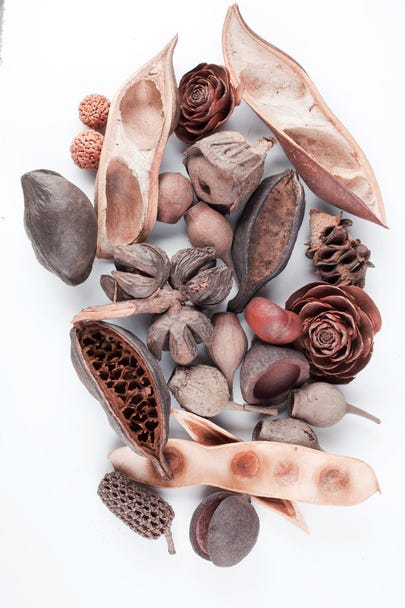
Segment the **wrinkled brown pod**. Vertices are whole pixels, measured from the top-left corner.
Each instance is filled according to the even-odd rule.
[[[184,410],[172,409],[171,413],[194,441],[206,446],[212,446],[238,442],[243,440],[236,437],[210,420]],[[263,506],[276,512],[304,531],[308,533],[308,527],[298,507],[294,502],[287,500],[275,498],[256,496],[251,496],[254,500]]]
[[[171,465],[173,476],[171,480],[162,479],[156,472],[149,461],[137,455],[134,451],[127,447],[115,449],[109,454],[109,458],[115,469],[120,471],[139,482],[148,485],[171,488],[198,485],[207,485],[235,492],[326,505],[353,505],[362,502],[380,489],[375,473],[367,463],[358,459],[295,445],[263,441],[243,442],[210,447],[206,447],[191,441],[179,439],[169,439],[165,450],[165,454]]]
[[[96,199],[98,215],[98,242],[97,253],[98,257],[112,257],[112,246],[129,244],[145,240],[155,224],[157,214],[159,171],[161,161],[167,140],[176,123],[177,113],[177,89],[172,62],[173,51],[177,41],[176,35],[164,49],[127,80],[118,91],[111,103],[103,146],[97,175],[96,190]]]
[[[231,397],[233,393],[233,380],[235,372],[239,366],[246,352],[248,344],[246,335],[236,314],[229,312],[221,312],[213,315],[211,319],[214,329],[211,342],[208,348],[208,352],[214,363],[224,375],[227,381]]]
[[[238,8],[236,3],[229,8],[223,28],[223,55],[235,86],[243,85],[243,98],[269,127],[276,136],[290,160],[309,187],[317,196],[355,215],[385,226],[385,215],[383,202],[375,176],[362,150],[351,135],[333,114],[302,67],[288,55],[255,34],[242,19]]]
[[[169,479],[171,475],[170,467],[163,453],[167,439],[170,405],[170,397],[163,374],[158,363],[145,346],[137,337],[120,327],[101,322],[83,322],[74,326],[71,331],[71,356],[73,365],[80,379],[89,391],[102,404],[111,425],[122,440],[138,453],[151,460],[159,476]]]
[[[235,273],[239,282],[239,290],[235,297],[228,303],[228,310],[237,313],[241,312],[249,301],[258,290],[283,270],[289,260],[303,217],[305,206],[304,192],[297,175],[294,171],[289,170],[280,174],[264,179],[249,199],[239,219],[235,229],[232,246],[232,257],[235,269]]]
[[[267,344],[255,338],[245,356],[240,372],[240,384],[243,397],[248,403],[257,404],[268,402],[277,404],[286,399],[290,390],[308,380],[309,376],[309,363],[303,355],[294,349]]]

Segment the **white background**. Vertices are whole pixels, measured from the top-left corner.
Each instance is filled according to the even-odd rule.
[[[6,0],[2,63],[0,67],[0,225],[2,298],[0,458],[1,474],[0,515],[0,604],[6,608],[38,607],[185,606],[291,606],[316,608],[402,606],[404,561],[404,330],[404,120],[403,75],[405,3],[401,0],[324,0],[240,1],[241,14],[253,30],[294,57],[305,68],[332,109],[360,143],[375,170],[385,201],[389,231],[360,219],[354,218],[353,234],[370,247],[375,268],[368,271],[366,289],[380,307],[384,327],[376,339],[373,360],[344,391],[347,400],[380,416],[384,422],[379,426],[350,415],[334,427],[318,432],[321,445],[328,450],[364,459],[375,468],[383,492],[360,505],[344,509],[301,505],[311,532],[308,537],[275,514],[257,506],[262,525],[258,543],[248,557],[235,568],[219,569],[194,554],[188,540],[188,527],[192,512],[205,494],[204,488],[162,492],[176,510],[173,532],[178,554],[170,558],[163,539],[153,542],[137,537],[106,510],[95,493],[101,477],[111,468],[106,455],[118,443],[100,407],[76,378],[69,359],[70,318],[84,306],[107,301],[98,285],[99,274],[111,270],[110,262],[96,261],[89,281],[72,289],[38,265],[23,227],[23,199],[19,179],[24,172],[41,168],[56,170],[81,187],[92,199],[94,174],[77,169],[69,158],[69,143],[81,128],[76,108],[83,95],[97,91],[111,97],[122,82],[179,33],[174,62],[177,78],[201,61],[222,63],[221,32],[228,1],[150,2],[89,0],[50,1]],[[292,258],[285,271],[263,291],[281,304],[297,288],[315,278],[303,246],[309,235],[307,213]],[[172,254],[187,243],[184,221],[171,228],[158,223],[150,238]],[[227,127],[238,129],[252,141],[269,131],[245,105],[237,109]],[[234,412],[217,420],[247,440],[258,416]],[[172,136],[163,163],[163,170],[181,170],[182,145]],[[278,173],[289,165],[280,148],[269,153],[265,174]],[[335,212],[307,191],[307,205]],[[142,335],[146,318],[124,323]],[[163,359],[166,376],[170,373],[169,357]],[[173,422],[172,434],[182,435]]]

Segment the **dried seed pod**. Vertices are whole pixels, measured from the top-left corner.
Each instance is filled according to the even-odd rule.
[[[69,285],[77,285],[85,281],[90,274],[95,256],[97,233],[97,221],[94,209],[88,198],[81,190],[58,173],[47,170],[36,170],[24,174],[21,179],[25,205],[24,216],[25,229],[31,241],[35,253],[40,264],[53,273]]]
[[[233,274],[230,269],[216,266],[216,259],[217,255],[214,247],[195,247],[180,250],[173,257],[171,263],[171,282],[175,288],[179,290],[186,298],[195,304],[201,306],[208,306],[215,305],[223,301],[229,293],[232,287],[232,282]]]
[[[177,173],[166,172],[159,175],[159,192],[157,218],[158,221],[171,224],[177,223],[192,203],[194,199],[194,191],[190,180],[181,174]]]
[[[355,140],[332,113],[301,66],[288,55],[255,34],[242,19],[235,3],[228,11],[223,30],[223,54],[234,84],[244,86],[243,98],[270,128],[276,136],[290,160],[309,187],[317,196],[349,212],[384,226],[385,222],[384,206],[375,176],[363,152]]]
[[[136,273],[155,278],[159,288],[167,281],[170,271],[170,261],[166,253],[160,248],[148,243],[140,243],[126,246],[117,246],[112,249],[115,266],[119,271]]]
[[[149,349],[157,359],[161,358],[162,350],[169,350],[174,361],[183,365],[188,365],[198,356],[198,349],[197,344],[201,342],[208,344],[211,339],[213,329],[210,320],[202,313],[189,306],[183,306],[180,310],[173,313],[169,311],[159,316],[149,327],[147,331],[147,344]]]
[[[237,404],[230,399],[230,393],[226,378],[217,368],[201,364],[190,367],[185,367],[177,366],[168,384],[170,390],[176,399],[184,409],[204,417],[212,417],[226,410],[250,411],[258,413],[265,413],[271,415],[277,415],[278,410],[251,405],[247,403],[243,404]]]
[[[98,94],[89,94],[81,101],[78,109],[79,117],[83,124],[92,129],[100,129],[104,128],[107,122],[110,105],[110,101],[104,95]]]
[[[156,539],[162,535],[166,537],[169,553],[174,555],[175,551],[171,530],[171,524],[174,517],[174,512],[172,508],[164,499],[144,488],[122,473],[116,471],[106,474],[99,484],[97,493],[107,508],[132,530],[145,538]]]
[[[194,512],[190,524],[190,541],[195,552],[201,557],[210,561],[216,566],[229,567],[235,565],[245,558],[257,541],[260,526],[259,519],[247,495],[236,495],[229,492],[216,492],[203,500]]]
[[[267,153],[275,143],[275,139],[263,137],[255,144],[250,144],[240,133],[231,131],[222,131],[206,137],[195,143],[185,151],[183,161],[189,174],[195,191],[199,199],[215,207],[221,212],[232,213],[238,210],[241,204],[245,202],[255,189],[262,178],[265,158]]]
[[[365,284],[365,275],[368,267],[375,267],[369,260],[371,251],[358,239],[354,239],[348,229],[353,223],[350,219],[342,219],[342,214],[335,216],[321,212],[316,209],[310,209],[310,218],[311,239],[305,255],[312,259],[317,273],[320,274],[322,280],[336,286],[356,285],[363,288]]]
[[[236,226],[232,246],[232,258],[234,262],[235,272],[239,282],[239,290],[237,294],[228,304],[228,310],[238,313],[242,311],[254,294],[264,285],[281,272],[285,268],[292,252],[303,217],[305,205],[304,191],[295,172],[289,170],[275,176],[265,178],[250,198],[241,215]]]
[[[215,313],[211,319],[214,329],[211,342],[208,348],[208,353],[215,364],[224,375],[227,381],[231,397],[233,390],[233,380],[235,372],[241,363],[244,356],[247,350],[248,344],[246,335],[236,315],[230,312]]]
[[[177,89],[172,60],[174,48],[177,42],[176,35],[162,51],[143,66],[122,85],[112,100],[107,123],[105,137],[97,175],[96,198],[98,213],[98,235],[97,256],[102,257],[112,257],[112,246],[125,245],[146,240],[156,221],[158,201],[158,182],[160,165],[167,140],[177,121],[178,104],[177,99]]]
[[[170,478],[171,472],[163,453],[167,438],[170,403],[170,397],[163,374],[158,363],[140,340],[129,332],[119,327],[100,322],[83,322],[74,326],[71,331],[71,355],[73,365],[80,379],[93,396],[99,401],[105,410],[110,423],[121,439],[141,455],[150,459],[161,477]]]
[[[272,441],[303,446],[314,449],[321,449],[316,435],[312,428],[307,423],[302,420],[292,418],[278,419],[265,418],[258,421],[253,431],[252,440],[257,441]]]
[[[104,292],[107,296],[112,302],[116,302],[128,300],[132,300],[132,296],[128,295],[117,283],[111,275],[100,275],[100,284]]]
[[[236,437],[221,427],[215,424],[210,420],[184,410],[172,409],[171,413],[193,440],[203,445],[208,446],[222,445],[229,443],[241,442],[243,439]],[[308,532],[308,528],[304,519],[296,504],[288,500],[256,496],[251,496],[254,500],[263,506],[280,514],[305,532]]]
[[[309,377],[309,363],[303,355],[294,349],[266,344],[258,339],[254,339],[250,348],[245,355],[240,372],[240,384],[243,397],[248,403],[257,404],[266,402],[279,403],[286,399],[291,389],[304,383]]]
[[[73,162],[79,167],[83,169],[98,169],[101,152],[103,146],[104,138],[102,134],[94,130],[86,130],[79,133],[72,141],[70,147],[70,152]]]
[[[160,286],[155,277],[151,277],[135,273],[130,273],[118,271],[112,271],[112,276],[113,278],[121,289],[132,298],[136,299],[139,298],[146,298],[153,294]]]
[[[380,489],[373,469],[366,463],[358,459],[299,446],[282,443],[262,441],[245,442],[207,447],[188,440],[170,439],[165,450],[165,454],[171,464],[173,475],[171,480],[167,481],[158,476],[149,461],[139,456],[128,447],[119,448],[109,453],[109,458],[115,469],[123,472],[140,483],[153,486],[174,488],[196,485],[207,485],[239,493],[328,505],[352,505],[360,503]]]
[[[254,332],[262,341],[276,345],[280,345],[289,344],[295,341],[303,332],[303,326],[299,315],[286,310],[280,307],[276,304],[268,299],[263,297],[254,297],[247,305],[245,309],[245,318],[248,324]]]
[[[331,426],[341,420],[345,414],[350,413],[355,414],[368,419],[379,424],[380,419],[357,407],[347,403],[342,393],[336,386],[322,382],[315,382],[299,390],[293,391],[289,404],[289,408],[291,416],[305,421],[317,427],[324,427]]]
[[[187,234],[191,244],[197,248],[213,246],[216,252],[216,257],[222,259],[227,266],[232,269],[234,268],[230,251],[232,246],[233,234],[232,229],[229,223],[223,215],[203,202],[200,202],[188,209],[184,216],[187,226]]]

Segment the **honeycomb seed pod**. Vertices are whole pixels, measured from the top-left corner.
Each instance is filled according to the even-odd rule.
[[[156,539],[163,535],[166,537],[169,554],[175,554],[175,549],[171,532],[171,524],[175,514],[171,506],[163,499],[145,488],[141,487],[133,480],[122,473],[114,471],[105,475],[98,487],[98,495],[107,508],[132,530],[145,538]]]
[[[238,495],[230,492],[216,492],[203,500],[194,512],[190,524],[190,541],[195,552],[201,557],[210,561],[216,566],[227,567],[234,566],[247,556],[257,541],[260,526],[259,519],[254,508],[250,502],[250,498],[245,494]]]
[[[167,439],[170,404],[170,395],[162,372],[158,363],[140,339],[122,328],[102,322],[80,322],[71,329],[71,356],[73,365],[80,379],[89,391],[103,406],[111,425],[122,440],[138,453],[151,460],[158,474],[165,479],[171,479],[171,470],[163,452]]]

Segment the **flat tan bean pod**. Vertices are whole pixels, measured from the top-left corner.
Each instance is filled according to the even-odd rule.
[[[243,98],[274,133],[290,160],[309,187],[317,196],[355,215],[385,226],[385,211],[380,191],[373,171],[363,151],[352,136],[333,114],[304,70],[297,62],[281,50],[256,35],[242,19],[238,8],[235,3],[229,9],[224,23],[222,40],[225,63],[231,74],[232,83],[236,86],[243,86]]]
[[[243,439],[236,437],[210,420],[184,410],[172,409],[171,413],[179,423],[187,432],[193,440],[203,445],[208,446],[220,445],[230,443],[241,442]],[[309,532],[308,527],[303,517],[296,504],[288,500],[267,497],[251,496],[254,500],[263,506],[275,511],[306,532]]]
[[[114,450],[109,454],[109,458],[115,469],[125,473],[137,481],[146,485],[171,488],[199,485],[208,485],[240,493],[327,505],[352,505],[362,502],[380,489],[374,472],[370,466],[361,460],[339,455],[334,455],[305,447],[286,444],[256,441],[206,447],[191,441],[173,439],[168,442],[163,454],[170,464],[173,477],[171,481],[162,480],[157,474],[148,460],[135,454],[130,448],[124,447]]]

